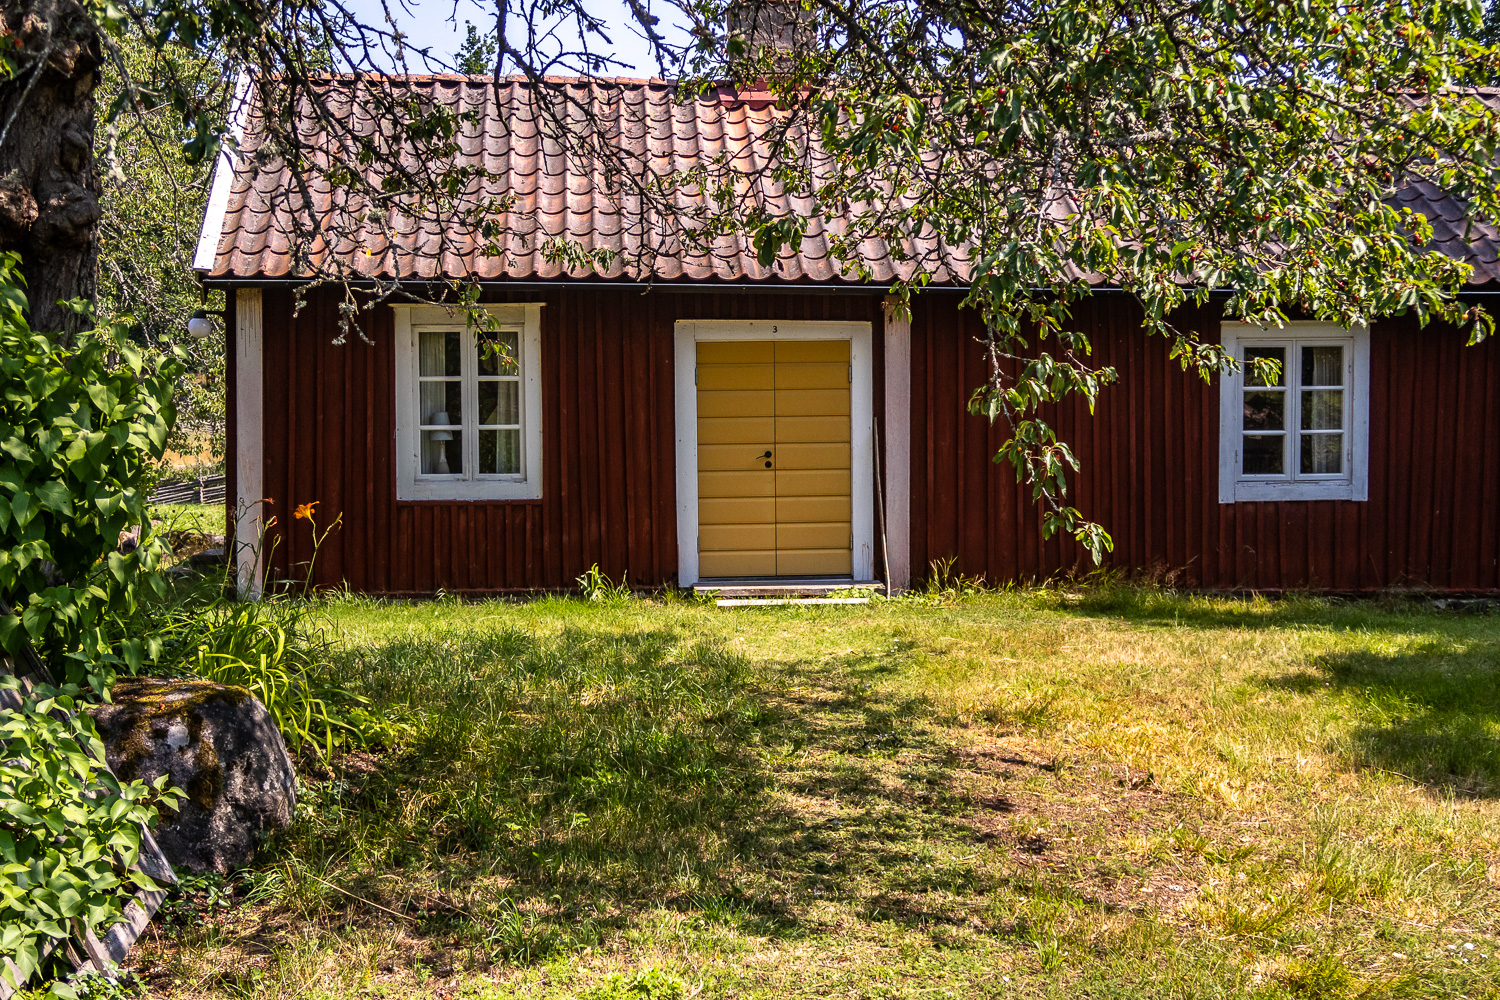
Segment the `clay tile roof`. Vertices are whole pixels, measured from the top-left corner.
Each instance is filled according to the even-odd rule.
[[[643,213],[639,195],[604,176],[599,162],[563,148],[538,102],[550,101],[554,118],[581,123],[588,106],[607,141],[656,176],[726,156],[747,172],[766,164],[778,115],[772,95],[721,90],[687,98],[669,81],[627,79],[549,79],[540,87],[521,79],[429,75],[389,78],[382,84],[453,111],[459,125],[453,164],[480,168],[460,197],[492,205],[506,239],[505,253],[485,254],[483,238],[426,211],[413,218],[399,203],[373,206],[318,177],[300,187],[288,164],[265,149],[257,112],[242,95],[236,115],[239,152],[219,165],[194,265],[209,278],[253,280],[304,276],[309,262],[354,277],[389,279],[476,277],[482,280],[586,279],[853,285],[861,282],[834,258],[829,238],[843,231],[844,219],[814,218],[798,251],[785,250],[770,267],[761,267],[747,238],[716,235],[708,251],[691,247]],[[1500,230],[1467,221],[1464,207],[1423,181],[1401,189],[1396,201],[1425,215],[1434,225],[1434,246],[1475,266],[1471,285],[1500,288]],[[874,239],[860,244],[859,258],[876,284],[905,279],[925,268],[934,284],[966,283],[967,261],[935,240],[909,239],[897,251]],[[326,107],[343,128],[365,136],[380,132],[379,116],[358,92],[358,86],[331,82]],[[550,259],[544,242],[553,235],[614,255],[610,264]],[[764,176],[745,181],[755,196],[782,210],[811,211],[805,200],[789,198]],[[325,137],[316,115],[303,114],[298,128],[307,149],[343,140]],[[679,187],[675,202],[690,212],[712,210],[703,192]],[[293,252],[298,234],[337,218],[309,243],[302,260]],[[407,145],[400,158],[409,169],[421,170],[421,155]],[[1481,92],[1486,103],[1500,112],[1500,90]],[[379,177],[369,168],[365,175],[378,191]]]

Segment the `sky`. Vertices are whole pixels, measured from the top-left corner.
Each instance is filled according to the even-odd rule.
[[[429,46],[447,56],[457,51],[465,34],[465,22],[473,22],[482,33],[493,32],[494,5],[473,0],[426,0],[422,2],[387,0],[400,28],[416,47]],[[656,76],[660,71],[646,43],[631,27],[634,23],[623,0],[584,0],[585,8],[592,14],[605,20],[613,29],[609,33],[612,45],[607,50],[595,43],[590,48],[621,61],[626,65],[610,69],[609,75],[634,76]],[[347,7],[369,25],[385,24],[381,0],[344,0]],[[659,2],[653,5],[655,13],[666,22],[673,9]],[[565,42],[571,47],[577,48],[577,32],[567,31]]]

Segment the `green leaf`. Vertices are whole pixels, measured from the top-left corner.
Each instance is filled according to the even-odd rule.
[[[68,489],[64,484],[56,481],[49,481],[38,484],[34,489],[38,500],[42,506],[58,513],[66,515],[72,513],[73,507],[72,499]]]
[[[16,799],[0,798],[0,809],[20,822],[29,826],[44,826],[44,818],[29,803]]]
[[[18,437],[11,436],[0,440],[0,450],[18,462],[30,463],[35,460],[30,448],[24,440]]]
[[[32,502],[30,494],[23,492],[14,495],[10,501],[10,511],[17,528],[24,528],[30,521],[35,511],[35,507]]]
[[[24,610],[21,617],[21,621],[26,633],[34,640],[40,640],[52,618],[52,614],[47,608],[37,605],[31,605]]]
[[[70,918],[77,916],[83,911],[85,904],[82,896],[74,888],[67,888],[57,894],[56,901],[57,908],[63,917]]]
[[[119,492],[108,492],[96,497],[94,503],[103,518],[111,518],[115,516],[123,509],[124,499]]]
[[[144,670],[145,652],[143,641],[137,638],[123,640],[119,645],[119,650],[121,657],[126,663],[132,673],[139,674]]]
[[[38,451],[45,457],[50,458],[56,453],[64,438],[62,430],[55,426],[49,425],[38,432],[36,439]]]

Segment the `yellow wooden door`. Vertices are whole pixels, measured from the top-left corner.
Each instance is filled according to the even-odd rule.
[[[851,573],[849,345],[847,341],[779,341],[775,342],[700,342],[697,346],[699,525],[699,572],[704,578],[845,575]]]
[[[851,471],[849,341],[779,341],[774,343],[775,368],[776,576],[845,576],[851,574]]]
[[[701,342],[697,345],[698,467],[699,501],[699,572],[702,577],[776,576],[776,508],[774,458],[775,425],[774,344],[767,342]]]

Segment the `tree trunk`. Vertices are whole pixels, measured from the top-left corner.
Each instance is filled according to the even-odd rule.
[[[0,249],[20,252],[34,330],[74,333],[86,326],[83,318],[57,302],[81,297],[93,303],[96,294],[101,185],[94,156],[95,92],[101,64],[101,43],[95,24],[78,0],[0,0],[0,13],[7,38],[0,39],[17,70],[15,76],[0,85]]]

